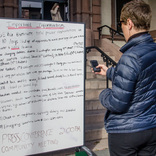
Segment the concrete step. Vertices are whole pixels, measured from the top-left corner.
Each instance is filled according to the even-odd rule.
[[[104,89],[86,89],[85,96],[85,100],[95,100],[99,99],[99,95],[102,91]]]
[[[107,139],[108,137],[108,135],[105,129],[104,128],[104,122],[100,122],[102,123],[98,123],[89,125],[85,125],[85,141],[90,141],[103,139]]]
[[[85,125],[93,125],[97,123],[102,122],[104,121],[104,117],[105,115],[106,109],[103,109],[99,110],[94,110],[86,111],[85,114]]]
[[[98,56],[87,56],[87,60],[90,64],[90,60],[97,60],[99,64],[100,61],[100,64],[103,63],[103,58],[100,56],[102,55]]]
[[[98,60],[96,61],[100,62],[100,65],[103,61],[104,63],[103,58],[100,54],[100,56],[87,56],[87,61],[94,60]],[[115,60],[115,56],[111,55],[113,56],[107,55],[114,60]]]
[[[87,79],[85,82],[85,86],[86,84],[85,89],[102,89],[106,88],[106,80],[98,79]]]
[[[86,72],[86,79],[101,79],[106,80],[106,77],[101,75],[97,75],[92,72],[91,73],[91,68],[90,71]]]
[[[95,41],[94,44],[95,42],[95,46],[100,47],[101,50],[105,52],[105,51],[109,51],[110,54],[108,55],[111,56],[109,55],[115,56],[115,60],[117,63],[120,58],[122,54],[119,50],[121,48],[119,46],[113,43],[109,40],[105,38],[106,39],[99,39],[101,40],[97,39],[93,40]]]
[[[85,144],[86,148],[87,147],[97,155],[95,156],[109,156],[109,151],[107,150],[108,148],[108,139],[98,139],[100,140],[92,141],[86,141]]]
[[[94,85],[95,86],[99,85],[99,90],[100,88],[103,89],[101,88],[105,89],[106,87],[107,82],[106,81],[106,76],[98,75],[97,75],[92,72],[87,72],[86,75],[86,82],[85,80],[86,85],[86,89],[89,89],[90,86],[90,89],[94,89]],[[112,81],[109,80],[108,82],[109,84],[109,88],[112,88]],[[101,85],[100,83],[101,81]],[[89,82],[90,81],[92,82]],[[100,82],[97,82],[98,81]]]
[[[85,54],[88,56],[101,56],[101,53],[95,49],[93,49],[88,53]],[[108,55],[109,55],[111,54],[107,51],[103,52]],[[104,50],[102,49],[101,49],[102,51]],[[99,48],[100,48],[100,47],[99,46]]]
[[[96,110],[105,109],[105,107],[103,107],[99,100],[86,100],[85,103],[85,111],[87,112],[89,110]]]

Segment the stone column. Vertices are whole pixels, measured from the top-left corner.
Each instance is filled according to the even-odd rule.
[[[70,20],[76,22],[82,22],[86,24],[86,28],[91,28],[90,18],[91,18],[90,4],[90,0],[70,0],[70,12],[71,12],[70,16]]]
[[[14,7],[13,5],[14,9],[14,18],[18,18],[19,16],[19,10],[18,12],[19,6],[19,0],[14,0]]]
[[[3,4],[3,0],[0,0],[0,17],[4,17],[4,13]]]
[[[89,0],[70,0],[70,20],[74,22],[80,22],[85,23],[86,27],[86,46],[92,46],[94,44],[93,41],[94,37],[93,32],[91,28],[92,28],[91,17],[92,19],[92,12],[90,6],[93,4],[89,4],[93,1]]]
[[[4,17],[15,18],[19,17],[18,16],[18,0],[4,0],[3,7],[4,5]]]
[[[94,38],[97,39],[99,38],[99,34],[97,28],[101,26],[101,0],[92,0],[92,29],[94,33]]]
[[[111,0],[111,26],[114,30],[115,28],[116,30],[115,21],[116,14],[115,9],[116,11],[115,6],[115,0]]]
[[[81,22],[81,2],[83,1],[79,0],[71,0],[71,6],[70,7],[71,11],[70,9],[71,15],[71,21],[77,22]]]
[[[91,21],[90,23],[91,19],[91,15],[90,4],[90,0],[82,0],[81,6],[82,10],[81,8],[82,18],[82,22],[83,22],[86,24],[86,28],[90,29],[91,27]]]

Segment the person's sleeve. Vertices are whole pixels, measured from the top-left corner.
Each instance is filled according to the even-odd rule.
[[[114,67],[110,67],[110,69],[109,67],[106,74],[108,79],[112,81],[113,80],[115,68]]]
[[[127,111],[130,106],[129,105],[130,102],[134,92],[137,79],[139,70],[140,69],[138,63],[135,58],[128,56],[123,56],[120,61],[120,62],[117,66],[116,70],[112,72],[116,75],[110,74],[109,75],[113,75],[112,88],[112,89],[109,88],[104,90],[100,93],[99,97],[101,104],[105,107],[110,111],[116,113],[123,113]],[[111,73],[112,68],[109,72],[107,73]],[[112,80],[112,76],[110,77]]]
[[[51,10],[51,14],[55,14],[54,15],[56,14],[58,9],[57,10],[57,6],[54,10]]]

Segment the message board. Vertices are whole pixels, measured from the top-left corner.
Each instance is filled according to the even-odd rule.
[[[36,154],[59,150],[73,147],[82,146],[84,143],[84,63],[84,24],[80,23],[69,23],[44,21],[18,20],[0,19],[1,26],[0,31],[0,156],[10,156],[14,155],[19,156]]]

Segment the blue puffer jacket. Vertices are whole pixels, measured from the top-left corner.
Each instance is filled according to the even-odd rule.
[[[136,132],[156,127],[156,45],[153,41],[152,37],[147,33],[146,33],[134,38],[133,38],[123,46],[120,50],[123,54],[116,67],[114,68],[112,67],[107,70],[107,76],[112,82],[112,89],[106,89],[102,91],[99,97],[101,102],[103,106],[107,108],[107,112],[105,116],[105,128],[108,133],[127,133]]]

